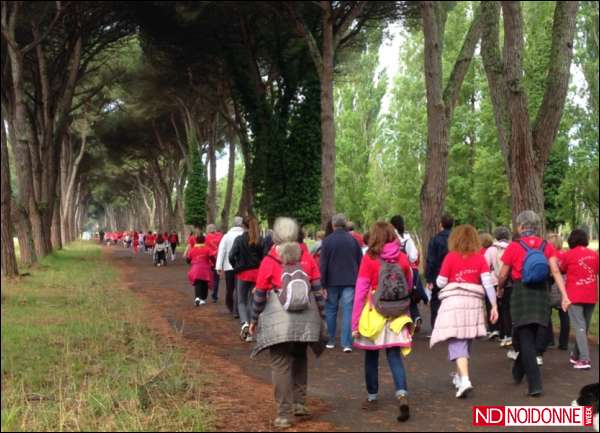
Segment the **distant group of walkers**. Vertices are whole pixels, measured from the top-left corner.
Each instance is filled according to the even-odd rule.
[[[385,351],[392,376],[398,405],[397,421],[409,420],[408,379],[403,360],[412,350],[413,335],[422,327],[420,304],[428,304],[431,311],[430,345],[447,342],[449,360],[455,365],[452,381],[456,398],[466,398],[473,388],[469,368],[473,340],[478,338],[497,339],[513,362],[512,375],[515,383],[527,382],[529,396],[539,396],[544,392],[540,368],[546,348],[554,344],[551,315],[553,309],[560,310],[561,330],[558,347],[567,351],[570,328],[576,337],[568,360],[576,370],[590,370],[591,360],[587,336],[598,295],[598,253],[588,248],[589,239],[585,230],[573,230],[568,238],[569,250],[563,250],[563,240],[557,235],[541,238],[542,221],[534,211],[525,211],[518,215],[514,234],[506,227],[497,227],[492,234],[479,232],[471,225],[455,225],[451,216],[442,216],[438,233],[430,240],[424,265],[424,286],[419,271],[420,264],[419,249],[405,228],[403,216],[396,215],[388,222],[379,220],[367,233],[359,234],[343,214],[334,215],[326,231],[316,233],[316,241],[309,250],[302,229],[292,218],[278,218],[266,236],[262,236],[255,217],[236,217],[232,228],[223,235],[213,224],[207,227],[206,234],[192,233],[184,255],[190,264],[188,279],[195,289],[194,303],[198,306],[205,305],[211,292],[213,303],[218,301],[219,279],[225,280],[225,303],[230,313],[240,324],[240,338],[246,342],[255,342],[252,357],[267,349],[270,354],[274,393],[278,409],[275,428],[289,428],[294,417],[307,416],[306,395],[308,373],[307,348],[311,348],[317,356],[337,346],[337,317],[341,309],[340,347],[345,354],[357,349],[364,351],[364,373],[367,396],[362,406],[365,411],[377,410],[379,394],[378,368],[380,352]]]
[[[126,248],[131,248],[134,255],[138,255],[140,247],[148,254],[153,256],[153,262],[155,266],[166,266],[169,258],[174,262],[176,258],[176,250],[179,243],[179,238],[176,231],[160,233],[149,231],[145,232],[133,231],[107,232],[103,231],[99,232],[99,238],[102,243],[106,242],[107,246],[121,244]]]

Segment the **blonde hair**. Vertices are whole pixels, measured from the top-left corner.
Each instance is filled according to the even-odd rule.
[[[482,248],[479,235],[476,229],[471,225],[465,224],[467,225],[460,225],[452,230],[448,242],[449,250],[464,255],[477,254]]]
[[[297,223],[293,219],[285,217],[281,217],[276,219],[273,228],[273,240],[274,244],[278,245],[282,244],[286,242],[296,242],[298,238],[299,227]]]
[[[490,233],[484,232],[479,235],[481,244],[483,248],[488,248],[493,245],[494,239],[492,235]]]
[[[560,250],[564,249],[563,248],[563,239],[560,235],[555,233],[552,233],[547,236],[547,240],[553,245],[555,249]]]

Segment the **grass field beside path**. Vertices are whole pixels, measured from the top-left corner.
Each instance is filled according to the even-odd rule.
[[[147,326],[140,300],[122,286],[117,270],[101,257],[100,247],[92,243],[78,242],[42,260],[41,264],[30,270],[31,275],[17,280],[2,280],[1,327],[2,398],[1,407],[1,430],[35,431],[94,430],[123,431],[204,431],[212,428],[211,411],[200,398],[202,379],[198,374],[199,366],[185,361],[179,351],[162,343]]]

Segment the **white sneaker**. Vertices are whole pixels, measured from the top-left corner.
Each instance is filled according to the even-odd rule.
[[[452,378],[452,383],[454,387],[458,390],[458,389],[460,386],[460,376],[455,372],[450,374]]]
[[[201,305],[201,301],[200,298],[195,298],[195,305],[197,306]]]
[[[247,341],[247,339],[249,335],[249,324],[247,323],[243,323],[240,333],[240,339],[243,341]]]
[[[507,337],[506,336],[505,347],[509,347],[512,346],[512,337]]]
[[[331,350],[334,349],[335,349],[335,344],[328,343],[326,346],[326,348]]]
[[[353,349],[352,351],[352,348],[348,347],[344,347],[346,348],[343,348],[343,353],[352,353]]]
[[[495,330],[491,332],[488,332],[487,335],[487,339],[490,340],[495,339],[493,338],[498,338],[500,334],[499,335],[499,331]]]
[[[201,300],[200,303],[200,305],[206,305],[207,304],[206,300]]]
[[[542,356],[537,356],[536,358],[537,364],[538,366],[542,366],[544,362]]]
[[[471,384],[470,380],[462,380],[459,386],[458,387],[456,394],[456,398],[465,398],[469,395],[468,394],[473,388],[472,384]]]
[[[507,353],[507,357],[512,360],[516,360],[518,358],[519,354],[520,353],[514,350],[515,349],[510,349]]]

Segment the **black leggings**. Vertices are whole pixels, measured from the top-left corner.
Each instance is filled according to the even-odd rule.
[[[504,287],[504,293],[502,297],[498,299],[499,309],[499,319],[498,323],[500,334],[500,338],[505,338],[512,337],[512,320],[510,308],[510,303],[512,292],[512,286]]]
[[[172,254],[175,254],[176,249],[177,245],[176,243],[171,243],[170,246],[171,244],[171,248]]]
[[[203,280],[194,280],[195,297],[199,299],[204,301],[207,299],[208,295],[208,282]]]
[[[544,349],[546,341],[546,326],[535,324],[515,327],[513,339],[513,346],[519,353],[518,357],[513,366],[513,378],[518,381],[526,376],[530,392],[542,391],[542,381],[540,369],[537,363],[536,358]]]

